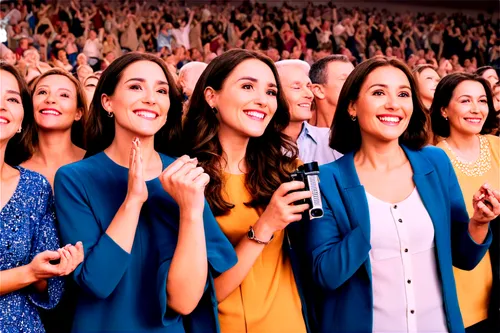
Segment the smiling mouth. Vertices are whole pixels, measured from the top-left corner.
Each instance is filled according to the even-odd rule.
[[[309,103],[302,103],[297,105],[300,107],[305,108],[309,108],[309,109],[311,108],[311,104]]]
[[[10,123],[10,121],[4,118],[0,118],[0,124],[6,124]]]
[[[262,112],[254,111],[244,111],[245,114],[250,118],[256,120],[263,120],[266,116],[266,114]]]
[[[158,116],[158,114],[152,111],[140,110],[132,112],[139,117],[144,118],[142,119],[152,120],[156,119]]]
[[[392,126],[396,126],[397,125],[401,122],[402,118],[395,116],[378,116],[376,117],[380,120],[379,121],[386,125]]]
[[[482,120],[481,118],[464,118],[464,120],[472,124],[480,124]]]
[[[43,114],[43,115],[60,116],[62,113],[54,109],[42,109],[39,113]]]

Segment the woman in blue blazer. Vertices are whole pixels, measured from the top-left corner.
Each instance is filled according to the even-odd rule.
[[[425,131],[426,116],[410,71],[401,61],[383,58],[375,58],[360,64],[348,78],[342,89],[332,128],[330,147],[346,155],[342,159],[322,167],[320,176],[325,216],[309,222],[308,251],[312,255],[313,275],[316,286],[316,315],[320,332],[464,332],[458,304],[451,265],[470,270],[481,260],[491,242],[489,222],[500,213],[500,193],[484,184],[473,197],[475,214],[469,219],[459,185],[450,162],[443,150],[433,147],[424,147],[428,135]]]

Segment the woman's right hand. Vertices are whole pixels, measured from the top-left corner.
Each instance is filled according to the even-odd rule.
[[[76,246],[68,245],[55,251],[47,250],[37,254],[28,265],[30,274],[35,282],[38,281],[55,277],[65,276],[71,273],[83,260],[83,247],[80,241]],[[60,260],[58,264],[53,264],[50,262],[56,260]]]
[[[210,179],[201,167],[197,167],[198,162],[196,158],[192,159],[189,156],[185,155],[176,160],[163,171],[159,178],[164,189],[176,202],[179,205],[180,211],[188,212],[196,214],[202,214],[204,209],[205,201],[204,190]]]
[[[290,181],[282,184],[275,192],[272,197],[270,202],[263,213],[255,224],[254,229],[258,238],[266,240],[271,238],[274,232],[284,229],[289,223],[300,221],[302,218],[302,213],[309,208],[309,204],[304,204],[294,205],[293,203],[297,201],[309,198],[312,196],[312,192],[302,190],[305,186],[304,182],[296,181]]]
[[[135,138],[132,143],[131,151],[130,152],[129,165],[128,184],[127,199],[133,201],[142,205],[146,201],[148,197],[148,192],[146,184],[144,178],[142,158],[141,144],[139,139]]]

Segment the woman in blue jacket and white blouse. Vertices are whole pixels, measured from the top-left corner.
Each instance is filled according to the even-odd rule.
[[[320,177],[325,212],[324,217],[309,222],[308,247],[312,256],[313,276],[321,295],[316,305],[319,330],[325,332],[464,332],[456,294],[452,266],[470,270],[481,260],[491,242],[490,221],[500,214],[500,192],[484,184],[473,197],[474,215],[469,219],[457,179],[449,159],[440,148],[424,147],[427,140],[426,119],[415,82],[409,69],[401,61],[377,58],[366,61],[355,68],[343,86],[332,127],[330,147],[344,154],[344,158],[322,167]]]

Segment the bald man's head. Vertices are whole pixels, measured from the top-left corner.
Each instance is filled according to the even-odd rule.
[[[181,88],[184,94],[189,98],[190,98],[193,92],[197,82],[203,72],[207,66],[207,64],[202,62],[189,62],[180,69],[179,74],[178,84]]]

